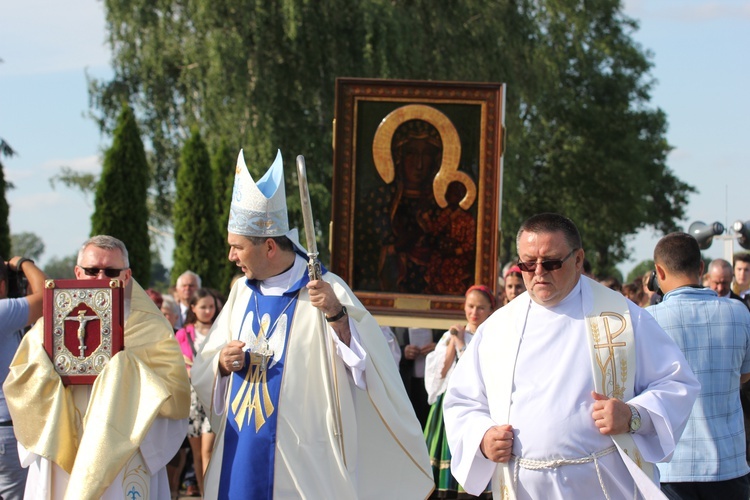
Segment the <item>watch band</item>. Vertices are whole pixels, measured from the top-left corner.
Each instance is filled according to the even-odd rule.
[[[333,322],[337,321],[344,317],[347,313],[346,307],[342,305],[342,310],[337,314],[334,316],[330,316],[332,317],[325,316],[326,321],[330,323]]]
[[[17,263],[16,264],[16,271],[21,271],[23,263],[28,262],[32,262],[30,263],[34,264],[34,261],[31,259],[23,257],[24,258],[19,259]]]

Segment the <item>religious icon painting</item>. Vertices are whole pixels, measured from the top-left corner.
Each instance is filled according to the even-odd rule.
[[[463,316],[463,293],[476,282],[496,287],[504,124],[504,84],[381,80],[339,78],[336,89],[331,269],[346,280],[366,307],[375,314],[395,315],[452,321]]]
[[[112,356],[123,349],[124,321],[123,312],[124,308],[123,285],[119,279],[85,280],[70,280],[46,280],[43,300],[44,322],[44,347],[57,372],[65,385],[81,385],[92,384],[108,363]]]

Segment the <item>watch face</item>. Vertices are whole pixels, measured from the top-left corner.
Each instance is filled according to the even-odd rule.
[[[640,428],[641,424],[641,419],[639,413],[635,407],[629,405],[631,412],[631,418],[629,426],[630,432],[636,432]]]

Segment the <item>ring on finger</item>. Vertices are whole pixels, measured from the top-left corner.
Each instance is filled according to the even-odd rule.
[[[239,369],[240,367],[240,362],[238,360],[234,360],[232,363],[232,367],[236,369]]]

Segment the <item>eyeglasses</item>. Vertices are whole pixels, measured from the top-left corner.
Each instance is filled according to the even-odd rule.
[[[111,278],[115,278],[119,276],[121,272],[128,268],[116,269],[118,268],[107,268],[89,267],[85,267],[79,266],[84,271],[87,276],[98,276],[100,272],[103,272],[107,277]]]
[[[565,261],[571,257],[578,249],[573,249],[569,254],[562,259],[555,259],[545,260],[540,263],[544,270],[548,271],[552,271],[560,269]],[[537,261],[529,262],[524,262],[519,260],[516,265],[524,272],[535,272],[537,265]]]

